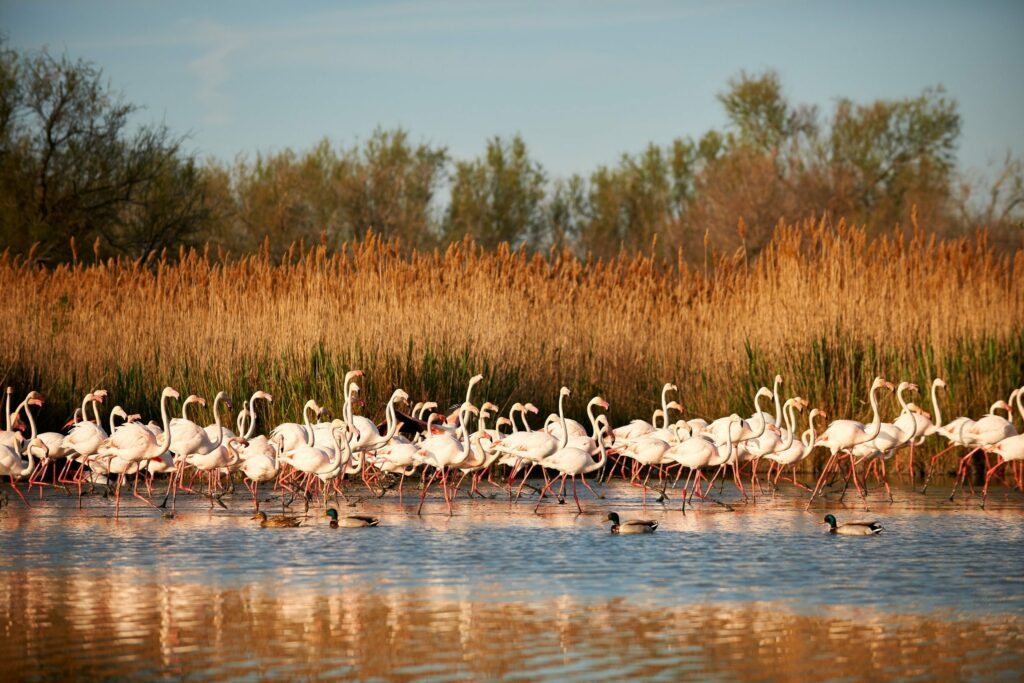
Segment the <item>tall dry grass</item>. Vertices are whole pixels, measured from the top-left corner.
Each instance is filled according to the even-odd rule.
[[[572,412],[579,416],[586,398],[599,392],[612,403],[614,421],[651,415],[662,382],[676,382],[688,414],[712,417],[732,411],[750,414],[753,391],[781,372],[787,395],[801,394],[834,416],[866,416],[865,392],[874,373],[922,384],[939,375],[949,382],[944,415],[976,414],[1024,380],[1024,253],[1000,257],[982,237],[939,242],[921,235],[868,240],[862,229],[821,221],[780,227],[767,249],[749,263],[742,253],[718,260],[708,272],[638,256],[606,261],[582,261],[565,252],[541,256],[501,249],[488,253],[466,242],[438,252],[404,254],[396,244],[369,237],[337,253],[295,247],[281,264],[262,254],[233,260],[195,251],[144,263],[118,260],[45,269],[7,255],[0,258],[0,282],[10,312],[0,334],[4,382],[45,392],[49,424],[65,419],[85,391],[103,385],[125,407],[155,415],[157,394],[163,384],[209,396],[222,387],[238,399],[261,387],[275,394],[270,420],[295,420],[308,396],[339,408],[343,372],[355,366],[366,370],[365,392],[374,411],[395,386],[444,404],[457,401],[469,376],[479,371],[487,377],[478,394],[500,404],[523,398],[551,410],[561,383],[574,389]],[[895,401],[886,398],[886,415],[896,415]]]

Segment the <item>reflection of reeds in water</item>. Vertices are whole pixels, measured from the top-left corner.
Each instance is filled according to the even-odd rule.
[[[641,256],[591,263],[558,253],[546,259],[508,251],[485,252],[466,244],[445,251],[402,255],[396,246],[370,238],[337,254],[295,250],[282,265],[260,255],[229,262],[197,253],[183,253],[179,262],[117,262],[42,270],[5,256],[0,259],[0,286],[19,313],[0,328],[0,349],[11,383],[41,388],[51,400],[43,418],[62,421],[85,391],[103,384],[116,402],[152,416],[158,412],[156,397],[163,383],[209,396],[222,387],[238,399],[259,386],[274,393],[273,420],[294,420],[308,396],[339,408],[343,373],[355,365],[367,371],[365,393],[375,411],[395,385],[445,405],[463,393],[467,377],[479,370],[487,379],[478,394],[501,403],[514,396],[552,409],[560,383],[576,389],[570,410],[579,417],[586,398],[598,391],[611,401],[614,421],[649,416],[663,381],[677,382],[688,416],[712,417],[736,411],[749,415],[754,389],[783,373],[786,393],[806,396],[834,416],[864,416],[867,385],[875,372],[922,384],[939,375],[949,381],[946,415],[977,414],[1020,382],[1019,369],[1024,362],[1024,257],[1001,257],[983,241],[869,240],[860,229],[810,224],[782,230],[757,259],[724,260],[707,275],[675,263],[656,263]]]
[[[253,676],[288,679],[316,676],[350,678],[388,677],[402,680],[434,675],[492,678],[519,672],[530,678],[611,676],[619,679],[656,676],[709,678],[814,680],[822,678],[877,679],[914,676],[940,680],[1024,670],[1024,622],[1012,614],[957,619],[950,615],[898,615],[854,607],[828,607],[813,615],[796,614],[771,603],[662,605],[623,599],[584,601],[567,595],[545,602],[498,602],[433,588],[407,592],[346,589],[343,578],[334,592],[290,591],[285,595],[260,586],[226,589],[164,580],[134,569],[126,575],[13,571],[0,574],[0,618],[5,625],[0,653],[14,679],[29,677],[139,677],[200,675],[204,678]]]

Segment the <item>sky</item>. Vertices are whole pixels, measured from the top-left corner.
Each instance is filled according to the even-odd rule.
[[[740,1],[618,2],[438,0],[434,2],[199,2],[0,0],[0,31],[14,48],[48,49],[95,62],[129,101],[144,106],[142,121],[163,121],[176,133],[188,133],[194,152],[227,160],[258,151],[307,148],[325,136],[346,146],[364,140],[377,128],[405,127],[414,141],[447,147],[456,159],[478,156],[491,136],[522,134],[534,158],[556,177],[616,163],[621,154],[726,125],[716,96],[739,71],[777,70],[792,102],[815,104],[828,113],[841,95],[860,101],[911,96],[939,83],[958,101],[964,122],[959,151],[962,168],[980,170],[1024,146],[1024,2],[866,1]]]

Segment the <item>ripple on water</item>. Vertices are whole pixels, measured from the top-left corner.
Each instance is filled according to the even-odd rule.
[[[1024,556],[1021,506],[1005,505],[994,511],[936,509],[899,491],[910,503],[879,509],[887,530],[880,538],[854,539],[824,535],[819,512],[804,513],[800,499],[781,496],[730,512],[714,506],[686,514],[651,505],[644,513],[662,524],[654,536],[612,537],[603,518],[609,508],[640,515],[633,490],[612,486],[605,501],[586,501],[587,515],[553,503],[534,516],[526,503],[512,509],[499,500],[457,504],[457,516],[448,520],[434,504],[421,519],[391,500],[364,502],[362,509],[385,518],[380,528],[369,530],[331,530],[317,517],[295,530],[260,529],[243,511],[207,510],[196,500],[171,521],[132,506],[120,522],[111,521],[106,502],[90,498],[81,512],[59,497],[27,510],[12,507],[0,512],[0,618],[3,624],[0,659],[14,663],[16,676],[144,678],[193,675],[212,678],[385,677],[438,679],[536,678],[820,678],[822,670],[838,678],[969,678],[1024,671],[1024,581],[1019,558]]]

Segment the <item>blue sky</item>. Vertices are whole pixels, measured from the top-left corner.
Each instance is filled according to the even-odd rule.
[[[476,156],[489,136],[522,133],[534,156],[555,176],[588,171],[654,141],[660,144],[725,124],[715,96],[739,70],[778,69],[791,100],[816,104],[828,111],[839,95],[862,101],[915,95],[927,86],[942,84],[959,102],[965,123],[959,153],[962,166],[980,168],[1011,150],[1024,152],[1024,2],[729,2],[477,2],[454,0],[431,2],[65,2],[4,0],[0,6],[0,29],[15,48],[48,47],[96,62],[131,102],[146,105],[145,120],[164,120],[175,132],[191,132],[194,150],[226,159],[258,150],[307,147],[324,136],[348,144],[364,139],[376,126],[407,128],[414,140],[447,146],[455,157]]]

